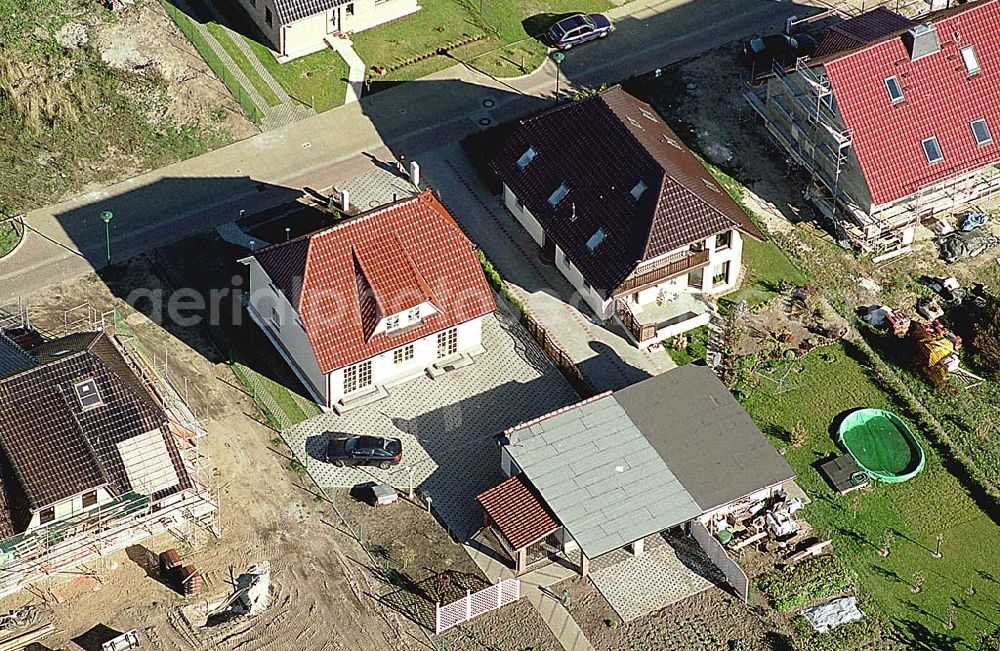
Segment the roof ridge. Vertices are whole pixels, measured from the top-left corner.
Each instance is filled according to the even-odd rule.
[[[532,419],[513,426],[508,428],[501,433],[504,435],[527,428],[561,414],[612,395],[614,392],[610,389],[600,393],[541,415]]]
[[[417,281],[420,289],[427,300],[433,301],[433,296],[430,287],[417,267],[411,255],[400,238],[397,231],[393,230],[391,235],[396,241],[401,251],[408,266],[409,266]]]

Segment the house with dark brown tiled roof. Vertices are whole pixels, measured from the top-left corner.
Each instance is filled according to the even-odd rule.
[[[840,239],[864,251],[886,255],[905,249],[914,239],[919,224],[934,221],[1000,189],[1000,39],[1000,0],[975,0],[909,20],[882,7],[840,23],[821,38],[815,56],[784,69],[775,69],[766,81],[746,91],[745,96],[780,146],[813,177],[806,194],[817,208],[836,225]]]
[[[619,319],[636,342],[642,347],[708,323],[711,308],[707,298],[734,289],[740,274],[743,235],[762,240],[760,230],[652,108],[616,86],[585,100],[569,103],[518,123],[491,162],[503,186],[503,199],[508,210],[540,246],[542,259],[555,264],[600,319]]]
[[[249,267],[248,311],[322,408],[342,409],[385,393],[386,386],[426,373],[432,376],[456,365],[471,363],[471,356],[482,352],[482,319],[496,307],[473,246],[442,204],[429,192],[345,219],[329,228],[257,251],[241,261]]]

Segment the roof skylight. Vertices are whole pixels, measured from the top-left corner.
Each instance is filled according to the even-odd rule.
[[[969,77],[982,71],[973,44],[959,49]]]
[[[932,136],[921,141],[924,152],[928,162],[932,164],[944,160],[944,156],[937,138],[936,136]]]
[[[588,250],[592,252],[601,244],[605,237],[605,232],[603,228],[599,228],[591,237],[586,244]]]
[[[548,200],[549,205],[553,207],[557,206],[562,199],[566,196],[568,192],[568,187],[564,181],[551,195]]]
[[[644,194],[647,189],[647,186],[641,178],[632,189],[630,193],[633,199],[638,200]]]
[[[891,76],[885,80],[885,85],[892,103],[895,104],[902,102],[904,100],[904,96],[902,88],[896,76]]]
[[[530,146],[521,156],[516,163],[519,171],[523,171],[528,165],[534,159],[537,154],[536,150]]]
[[[83,410],[87,410],[96,407],[101,406],[103,402],[97,387],[95,379],[91,378],[78,383],[74,385],[76,396]]]
[[[976,141],[978,145],[982,146],[993,143],[992,135],[984,117],[971,122],[970,124]]]

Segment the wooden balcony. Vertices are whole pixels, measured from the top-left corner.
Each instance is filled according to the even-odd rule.
[[[667,259],[662,265],[653,269],[626,279],[611,294],[616,297],[626,293],[640,290],[660,283],[693,270],[707,266],[709,262],[709,251],[702,251],[686,252],[676,257]]]

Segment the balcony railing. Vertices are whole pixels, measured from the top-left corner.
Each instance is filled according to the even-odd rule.
[[[636,341],[641,343],[653,338],[656,333],[656,325],[652,324],[641,324],[637,319],[624,300],[616,300],[616,311],[617,315]]]
[[[709,251],[686,252],[675,258],[669,259],[660,266],[628,278],[619,285],[612,294],[616,297],[622,294],[646,288],[698,268],[707,266],[709,261]]]

